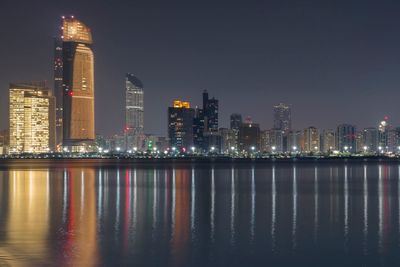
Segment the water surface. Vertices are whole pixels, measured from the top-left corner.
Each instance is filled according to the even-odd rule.
[[[0,266],[227,266],[396,266],[400,259],[400,165],[392,163],[357,163],[333,162],[320,164],[307,163],[228,164],[212,164],[145,167],[136,166],[107,167],[59,166],[45,165],[41,167],[13,167],[0,169]]]

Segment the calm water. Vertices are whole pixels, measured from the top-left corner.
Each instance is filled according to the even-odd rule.
[[[317,165],[306,163],[280,163],[250,166],[213,165],[145,168],[141,167],[101,168],[72,166],[68,168],[50,167],[26,169],[13,168],[0,170],[0,266],[209,266],[397,266],[400,258],[400,165],[381,163],[326,163]]]

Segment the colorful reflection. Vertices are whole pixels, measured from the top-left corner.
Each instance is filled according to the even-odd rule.
[[[400,238],[400,166],[385,164],[346,164],[333,165],[284,165],[253,166],[248,168],[209,166],[209,168],[190,166],[186,168],[82,168],[15,170],[0,171],[0,265],[34,266],[116,266],[133,264],[137,266],[218,266],[223,263],[232,266],[240,266],[236,259],[239,254],[252,266],[259,260],[273,259],[277,262],[289,264],[302,253],[309,251],[316,255],[329,255],[330,248],[343,256],[331,259],[340,266],[349,254],[356,255],[356,263],[379,263],[380,255],[390,255],[393,259],[397,259],[396,251]],[[280,257],[290,252],[293,258]]]

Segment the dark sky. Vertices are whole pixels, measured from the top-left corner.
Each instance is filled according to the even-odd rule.
[[[205,89],[220,100],[220,126],[228,126],[230,113],[239,112],[246,116],[250,116],[264,128],[272,127],[272,105],[281,101],[292,104],[293,124],[296,129],[312,125],[322,128],[331,128],[342,122],[354,123],[360,128],[377,124],[384,115],[389,115],[393,125],[400,125],[399,103],[400,93],[400,0],[306,1],[295,0],[257,1],[127,1],[110,1],[0,0],[0,129],[8,126],[8,82],[48,79],[52,87],[52,68],[53,46],[52,38],[60,25],[60,16],[73,14],[92,29],[95,45],[96,128],[98,133],[107,135],[120,131],[124,124],[124,73],[133,72],[143,81],[145,88],[145,129],[146,133],[166,134],[167,107],[174,98],[184,98],[199,106],[201,102],[201,92]]]

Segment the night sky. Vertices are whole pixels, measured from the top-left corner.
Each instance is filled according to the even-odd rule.
[[[312,125],[321,128],[332,128],[343,122],[355,123],[359,128],[376,125],[387,114],[395,126],[400,125],[399,105],[400,91],[400,0],[323,1],[278,0],[252,1],[111,1],[0,0],[0,129],[8,128],[8,83],[18,81],[47,80],[52,88],[53,37],[60,26],[60,16],[72,14],[91,28],[94,39],[95,67],[96,125],[97,133],[108,135],[122,131],[124,124],[124,108],[125,72],[132,72],[141,79],[145,87],[145,132],[165,135],[167,126],[167,107],[175,97],[188,100],[194,105],[201,105],[201,94],[204,89],[220,100],[220,127],[229,126],[229,115],[235,111],[251,117],[265,129],[272,127],[272,105],[282,101],[292,105],[293,127],[299,129]]]

